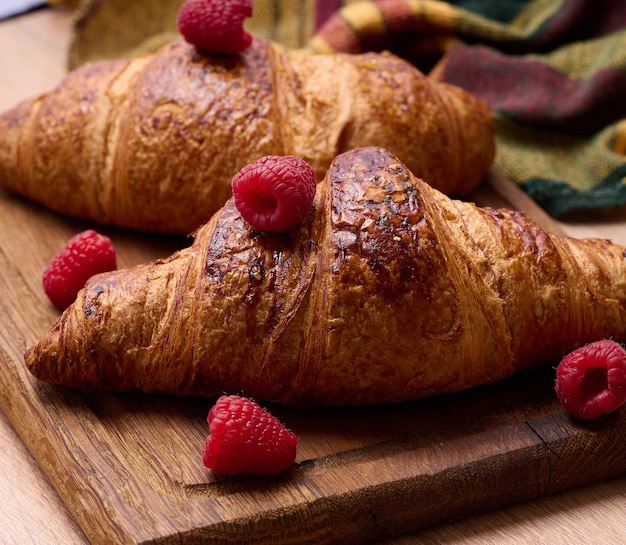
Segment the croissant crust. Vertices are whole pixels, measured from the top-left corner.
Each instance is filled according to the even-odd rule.
[[[501,379],[526,368],[558,362],[563,354],[586,342],[604,337],[626,340],[626,284],[625,249],[606,240],[560,238],[545,231],[521,212],[486,208],[449,198],[414,176],[397,157],[381,147],[360,148],[338,156],[318,190],[310,213],[303,223],[283,235],[255,232],[240,217],[231,199],[198,233],[192,245],[165,260],[93,277],[74,303],[35,347],[26,354],[27,367],[40,379],[75,387],[205,396],[242,392],[261,400],[290,404],[353,405],[394,402],[459,390]]]
[[[127,60],[103,61],[83,66],[70,73],[54,91],[24,102],[0,117],[0,185],[65,214],[108,224],[150,231],[189,233],[209,219],[231,195],[230,180],[239,169],[265,155],[297,155],[312,164],[320,182],[335,155],[359,146],[383,145],[402,158],[415,173],[446,193],[465,194],[472,190],[482,179],[493,158],[495,149],[491,112],[483,102],[459,88],[430,80],[404,60],[387,53],[317,55],[284,50],[257,38],[249,49],[235,57],[212,57],[200,53],[181,39],[155,53]]]

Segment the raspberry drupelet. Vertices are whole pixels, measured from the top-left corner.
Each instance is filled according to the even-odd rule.
[[[220,475],[268,475],[280,473],[287,470],[295,460],[297,441],[297,436],[283,425],[279,420],[253,401],[245,397],[234,395],[224,395],[218,399],[209,412],[207,417],[210,433],[206,440],[202,456],[204,465]]]
[[[177,17],[178,30],[187,42],[208,53],[232,55],[244,50],[252,43],[252,37],[243,28],[244,19],[253,15],[253,0],[188,0],[181,5]]]
[[[583,346],[566,355],[557,368],[555,389],[558,397],[562,404],[571,414],[580,419],[593,419],[618,409],[626,400],[626,350],[615,341],[604,339]]]
[[[236,205],[243,218],[255,229],[260,231],[285,232],[298,223],[306,216],[314,199],[316,188],[316,175],[312,167],[302,159],[292,156],[266,156],[246,166],[234,176],[231,184]]]
[[[116,269],[116,250],[109,238],[90,229],[77,234],[68,241],[62,250],[50,260],[44,271],[42,280],[45,293],[56,308],[62,310],[68,307],[75,299],[78,293],[90,277],[98,273],[110,271]]]

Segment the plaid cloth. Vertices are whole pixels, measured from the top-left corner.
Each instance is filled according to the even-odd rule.
[[[493,108],[497,142],[496,166],[553,216],[562,216],[572,210],[625,205],[626,199],[626,0],[327,0],[255,0],[253,18],[247,21],[248,31],[294,48],[306,48],[325,53],[391,50],[433,76],[455,84],[484,99]],[[103,57],[127,56],[155,48],[176,36],[175,13],[183,0],[82,0],[70,53],[70,67]]]
[[[436,77],[463,87],[483,99],[493,108],[497,142],[496,166],[553,216],[561,216],[572,210],[623,205],[626,200],[626,0],[462,0],[446,2],[430,0],[380,0],[356,2],[342,7],[340,1],[327,2],[317,32],[310,42],[310,48],[323,52],[340,51],[390,50],[406,58],[426,72],[435,66]]]

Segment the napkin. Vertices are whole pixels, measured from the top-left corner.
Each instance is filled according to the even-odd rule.
[[[311,42],[313,48],[323,52],[339,51],[392,50],[427,71],[434,67],[434,76],[462,87],[482,98],[493,108],[497,142],[496,167],[519,185],[551,215],[561,217],[572,211],[626,204],[626,2],[586,0],[472,0],[449,2],[422,0],[382,0],[345,6],[327,19]]]
[[[253,19],[246,22],[248,31],[294,48],[305,48],[323,53],[391,50],[434,77],[460,86],[482,98],[493,108],[497,145],[495,166],[553,216],[563,217],[572,211],[626,205],[626,1],[619,0],[394,0],[255,0]],[[83,0],[70,53],[70,63],[74,66],[95,58],[131,55],[154,48],[178,35],[174,16],[182,0]]]

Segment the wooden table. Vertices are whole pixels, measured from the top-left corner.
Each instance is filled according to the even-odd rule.
[[[508,508],[389,541],[386,545],[461,545],[509,545],[534,544],[569,545],[620,545],[626,542],[626,476]],[[0,411],[0,441],[2,445],[2,461],[0,468],[0,543],[7,545],[19,544],[48,545],[83,545],[89,543],[15,432],[6,416]],[[7,109],[19,100],[52,87],[65,73],[65,62],[70,33],[72,12],[59,8],[41,10],[0,23],[0,110]],[[593,212],[582,218],[575,217],[557,225],[564,231],[574,236],[601,236],[626,245],[626,224],[623,220],[626,209]]]

